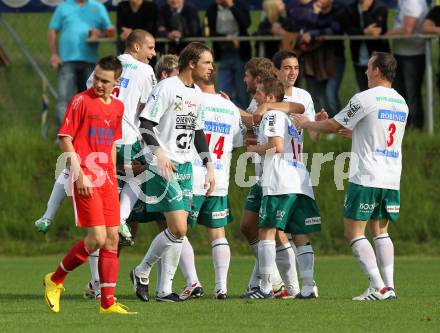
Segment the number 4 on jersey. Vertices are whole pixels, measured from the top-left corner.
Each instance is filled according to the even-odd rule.
[[[217,155],[217,159],[220,159],[224,152],[223,149],[225,137],[224,136],[220,136],[214,147],[213,152],[213,154]],[[211,137],[211,133],[206,133],[206,138],[208,145],[209,147],[210,145]]]

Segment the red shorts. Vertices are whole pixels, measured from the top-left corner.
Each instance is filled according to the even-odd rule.
[[[117,182],[117,178],[112,174],[114,174],[113,170],[106,172],[102,172],[100,176],[92,175],[90,171],[83,168],[84,173],[90,175],[90,178],[99,184],[101,186],[94,187],[91,196],[87,197],[79,194],[71,178],[69,179],[71,198],[77,227],[84,227],[101,226],[112,227],[119,226],[120,222],[120,210],[118,189]]]

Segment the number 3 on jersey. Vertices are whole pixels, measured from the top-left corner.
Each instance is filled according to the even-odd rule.
[[[388,128],[389,138],[388,136],[387,143],[387,147],[389,147],[393,145],[394,141],[394,135],[396,131],[396,125],[393,123],[391,123]]]
[[[221,159],[222,156],[224,152],[223,149],[225,138],[224,136],[220,136],[218,140],[215,144],[214,148],[212,152],[214,154],[217,156],[217,159]],[[211,138],[211,133],[206,133],[206,138],[208,145],[209,146],[210,146]]]

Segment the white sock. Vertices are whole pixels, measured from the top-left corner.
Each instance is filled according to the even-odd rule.
[[[258,246],[259,270],[261,278],[261,290],[265,293],[269,293],[272,289],[272,285],[271,276],[274,270],[276,254],[276,250],[275,246],[276,246],[275,240],[260,240]]]
[[[354,238],[350,243],[352,248],[352,252],[360,264],[363,271],[368,277],[370,281],[370,285],[374,288],[379,290],[385,287],[384,283],[380,274],[379,269],[377,265],[376,258],[374,251],[369,241],[363,236]]]
[[[47,203],[47,209],[43,215],[43,219],[44,218],[54,221],[55,215],[66,195],[66,188],[68,188],[69,171],[65,168],[59,175],[55,182],[49,199]]]
[[[289,242],[276,248],[276,264],[286,287],[287,288],[296,294],[300,292],[298,279],[296,267],[296,261],[295,254]]]
[[[274,263],[272,276],[271,281],[272,279],[272,286],[274,290],[277,289],[279,289],[283,284],[284,286],[284,282],[281,276],[277,266],[276,263]]]
[[[227,294],[227,276],[229,268],[231,255],[229,246],[228,242],[226,238],[220,238],[215,240],[211,244],[212,248],[212,252],[213,262],[215,273],[215,292],[222,291]]]
[[[178,248],[179,257],[181,251],[182,243],[183,239],[176,238],[167,228],[155,237],[150,246],[146,254],[140,264],[136,267],[135,272],[137,276],[148,279],[151,271],[152,266],[162,257],[169,248],[174,247]],[[178,263],[177,261],[176,266],[177,268]],[[162,261],[162,265],[164,264]]]
[[[125,224],[129,216],[139,197],[139,192],[140,194],[141,188],[139,182],[136,178],[130,178],[124,185],[121,191],[120,196],[120,216],[121,224]]]
[[[297,255],[297,250],[296,246],[293,241],[293,237],[292,234],[288,233],[286,233],[286,235],[291,246],[295,254],[296,257]]]
[[[254,265],[250,280],[248,285],[250,289],[251,288],[259,287],[260,285],[260,280],[258,266],[259,266],[258,261],[258,246],[259,240],[257,239],[249,243],[254,253],[256,259]]]
[[[300,273],[300,278],[301,276],[303,286],[312,286],[315,284],[314,279],[314,254],[313,249],[311,245],[306,245],[302,246],[297,246],[297,257],[298,269]]]
[[[394,282],[393,278],[394,268],[394,248],[393,243],[387,232],[383,234],[379,235],[373,239],[375,244],[375,248],[377,259],[379,266],[384,282],[386,286],[394,288]]]
[[[186,286],[191,286],[195,283],[199,283],[198,277],[196,272],[195,261],[194,250],[187,237],[186,236],[183,238],[181,254],[179,263],[179,267],[184,277],[186,282]]]
[[[96,281],[100,282],[98,268],[99,253],[99,249],[90,254],[88,258],[91,274],[91,281],[95,282]]]
[[[157,269],[156,290],[156,294],[157,294],[160,292],[158,291],[163,289],[162,282],[162,276],[161,272],[162,268],[162,261],[160,258],[157,263]]]
[[[161,269],[159,286],[160,288],[158,291],[158,296],[161,297],[168,295],[172,293],[172,284],[179,262],[182,250],[182,243],[174,243],[173,246],[169,246],[161,258]]]

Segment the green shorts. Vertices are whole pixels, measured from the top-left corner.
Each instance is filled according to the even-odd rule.
[[[116,150],[117,155],[117,159],[116,163],[119,169],[125,164],[129,164],[135,160],[140,162],[141,164],[146,165],[145,155],[143,155],[141,142],[138,141],[132,144],[117,145]]]
[[[352,183],[349,183],[349,187],[345,197],[343,216],[347,218],[360,221],[377,220],[387,219],[396,222],[399,214],[400,206],[400,191],[396,190],[368,187]]]
[[[146,182],[146,192],[147,212],[165,212],[181,210],[191,211],[192,189],[192,164],[188,162],[183,164],[175,164],[176,170],[174,174],[174,179],[168,181],[159,175],[156,166],[148,165],[148,169],[150,173]]]
[[[188,222],[193,228],[197,224],[203,225],[209,228],[216,228],[223,227],[230,223],[233,219],[231,214],[228,196],[212,196],[194,195],[192,201],[191,211],[189,215]]]
[[[306,195],[300,194],[285,194],[281,195],[272,195],[264,196],[262,199],[261,207],[259,215],[259,228],[276,228],[295,235],[306,234],[321,231],[321,219],[319,209],[314,200]]]
[[[246,199],[245,205],[245,209],[253,212],[257,212],[257,214],[260,210],[262,197],[263,197],[262,191],[262,187],[258,184],[254,184],[250,189],[249,193]]]

